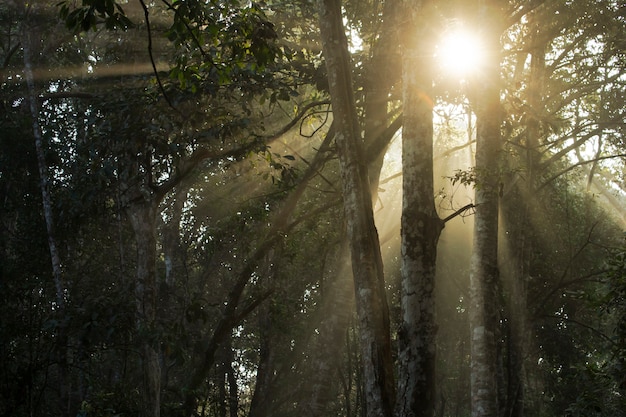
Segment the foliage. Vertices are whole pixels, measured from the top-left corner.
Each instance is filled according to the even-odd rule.
[[[0,416],[75,415],[95,416],[138,415],[142,382],[140,347],[146,340],[158,349],[163,367],[162,414],[179,415],[191,375],[200,367],[236,282],[246,266],[252,270],[236,311],[242,318],[229,332],[213,365],[197,389],[199,414],[248,413],[252,407],[258,369],[263,360],[270,368],[268,415],[297,415],[318,369],[317,353],[334,360],[326,415],[357,415],[363,411],[362,373],[358,367],[358,329],[352,324],[327,352],[311,352],[331,292],[331,282],[341,269],[330,261],[338,250],[344,225],[338,198],[341,187],[332,141],[323,141],[328,125],[312,109],[306,120],[315,120],[310,138],[290,132],[274,137],[306,104],[326,98],[328,87],[317,34],[317,16],[314,2],[173,1],[147,2],[148,19],[140,1],[87,0],[61,2],[53,12],[44,1],[31,17],[38,44],[36,81],[47,166],[53,175],[50,186],[68,303],[62,315],[55,304],[32,133],[32,122],[25,93],[20,35],[26,17],[8,1],[0,4],[0,338]],[[623,71],[623,10],[615,1],[583,2],[550,1],[540,6],[530,20],[517,21],[506,35],[504,104],[507,166],[501,174],[503,205],[518,215],[530,196],[512,196],[514,187],[535,174],[526,239],[532,249],[527,273],[534,352],[528,371],[537,388],[529,399],[528,415],[624,415],[626,346],[624,250],[606,250],[619,239],[616,223],[584,189],[589,176],[615,189],[623,182],[623,158],[607,164],[608,156],[623,154]],[[464,415],[468,403],[467,252],[463,226],[446,225],[439,253],[438,282],[440,398],[442,415]],[[151,198],[166,189],[158,212],[158,318],[152,327],[137,328],[134,289],[136,243],[124,211],[133,190],[141,190],[140,197]],[[382,3],[349,1],[345,2],[346,24],[364,43],[353,56],[357,102],[365,125],[370,59],[381,36]],[[540,109],[531,109],[527,53],[536,41],[546,48],[545,84]],[[389,257],[385,264],[392,323],[398,323],[398,234],[382,240]],[[69,356],[68,383],[71,387],[71,410],[61,409],[59,382],[63,355]],[[260,261],[253,256],[267,240],[273,226],[284,219],[290,225]],[[381,189],[380,223],[392,218],[399,201]],[[475,185],[477,173],[473,169],[442,173],[456,184]],[[537,148],[526,148],[528,121],[538,119],[541,139]],[[435,98],[435,102],[467,102],[454,94],[467,90],[457,86]],[[385,61],[385,75],[396,81],[396,61]],[[597,153],[602,158],[593,174],[585,157]],[[389,108],[397,107],[397,83],[389,91]],[[63,328],[68,337],[64,346],[58,345],[54,331]],[[525,164],[535,151],[539,166],[533,171]],[[198,149],[218,157],[191,160]],[[229,405],[225,393],[231,385],[238,397]],[[453,2],[445,15],[470,6]],[[57,27],[58,12],[70,31]],[[289,215],[290,197],[301,192]],[[504,223],[503,233],[517,234]]]

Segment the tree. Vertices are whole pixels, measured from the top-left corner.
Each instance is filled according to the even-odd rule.
[[[434,55],[433,42],[430,36],[434,11],[429,4],[415,5],[407,1],[403,6],[405,19],[402,71],[403,93],[402,167],[403,174],[401,236],[402,275],[401,309],[402,319],[399,333],[398,384],[398,397],[396,403],[396,416],[434,416],[436,407],[435,353],[436,349],[435,337],[436,333],[434,290],[438,240],[444,224],[437,214],[434,203],[433,166],[433,117],[432,64],[427,57]]]
[[[392,416],[394,392],[388,308],[385,294],[382,261],[376,228],[374,222],[370,188],[353,93],[347,43],[343,26],[340,1],[322,0],[320,4],[320,30],[329,83],[329,90],[333,107],[334,122],[337,130],[336,140],[341,169],[346,226],[350,248],[355,285],[356,303],[359,326],[361,354],[368,416]]]
[[[506,356],[508,369],[506,409],[507,414],[523,415],[526,410],[538,411],[543,389],[537,362],[542,355],[540,345],[547,343],[537,339],[541,332],[537,317],[536,304],[532,302],[539,261],[536,254],[546,238],[544,232],[535,224],[550,211],[545,206],[544,201],[552,201],[555,190],[551,182],[575,167],[563,170],[557,161],[567,155],[581,161],[583,165],[595,166],[593,161],[584,162],[579,151],[596,141],[594,152],[599,158],[604,137],[611,135],[614,112],[599,108],[592,104],[600,93],[596,88],[600,85],[612,85],[598,79],[601,74],[608,75],[603,63],[613,60],[609,45],[599,54],[585,42],[603,32],[602,38],[611,39],[613,8],[609,2],[595,7],[595,13],[588,13],[585,6],[573,9],[557,2],[539,4],[527,14],[527,23],[516,22],[509,30],[509,39],[520,43],[519,51],[508,58],[514,66],[510,71],[511,75],[506,89],[514,92],[505,97],[508,128],[504,129],[508,144],[504,169],[505,183],[502,203],[501,261],[506,305],[503,309],[506,336]],[[583,107],[586,113],[592,117],[580,117]],[[589,200],[589,216],[595,210]],[[576,198],[572,189],[567,198]],[[560,224],[561,220],[555,219],[553,224]],[[601,15],[602,24],[595,20]]]
[[[470,409],[468,314],[468,239],[446,222],[476,208],[484,222],[485,190],[501,194],[498,245],[502,285],[478,304],[498,316],[490,347],[496,346],[487,400],[501,415],[621,415],[620,258],[605,266],[619,229],[600,205],[620,206],[623,107],[620,44],[623,32],[623,10],[617,2],[508,2],[508,13],[497,11],[502,26],[492,31],[483,15],[480,26],[502,56],[486,78],[479,76],[458,88],[436,69],[438,33],[477,16],[474,2],[428,2],[332,2],[332,20],[316,18],[310,3],[130,2],[92,0],[59,6],[72,31],[56,30],[31,49],[38,120],[58,252],[62,263],[65,310],[60,314],[51,264],[24,63],[25,48],[16,31],[24,19],[8,4],[0,4],[0,143],[0,305],[0,414],[20,417],[33,414],[100,415],[124,414],[289,416],[294,415],[465,415]],[[472,153],[474,127],[471,106],[479,117],[479,143],[501,128],[501,162],[487,165],[483,145],[479,145],[479,168],[456,175],[456,184],[444,185],[457,153]],[[39,2],[29,18],[43,34],[56,27],[54,3]],[[479,200],[444,218],[436,215],[458,203],[459,180],[476,185]],[[321,54],[316,27],[333,28],[331,42]],[[396,142],[388,143],[403,123],[404,169]],[[402,219],[400,215],[400,176],[405,184]],[[448,166],[433,174],[433,159]],[[64,351],[68,375],[59,373]],[[355,294],[361,318],[353,319]],[[474,360],[491,358],[478,348]],[[112,30],[83,31],[103,24]],[[434,129],[438,155],[431,155]],[[346,51],[344,33],[353,40]],[[327,98],[332,92],[334,119]],[[466,107],[457,118],[453,108]]]
[[[474,221],[474,240],[470,274],[470,313],[472,365],[471,386],[472,416],[495,416],[499,414],[497,368],[498,313],[500,296],[497,260],[498,232],[498,203],[500,189],[499,164],[501,141],[500,127],[502,118],[502,109],[500,103],[499,59],[500,44],[499,40],[502,3],[497,1],[480,1],[478,7],[478,20],[485,45],[485,63],[473,82],[476,96],[475,105],[477,133],[476,140],[476,195],[475,199],[476,211]]]

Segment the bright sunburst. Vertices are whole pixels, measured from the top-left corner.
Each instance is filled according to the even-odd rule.
[[[478,70],[483,60],[483,51],[481,43],[478,37],[470,32],[465,30],[457,29],[446,33],[441,39],[438,45],[436,54],[439,64],[444,71],[454,76],[463,78],[470,75]]]

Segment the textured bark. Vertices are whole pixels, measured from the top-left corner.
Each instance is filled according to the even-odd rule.
[[[404,4],[404,15],[408,20],[407,30],[409,34],[404,49],[402,78],[403,82],[403,111],[404,119],[402,133],[403,196],[401,226],[401,303],[402,319],[399,333],[398,380],[397,400],[395,413],[397,417],[434,416],[436,406],[435,385],[435,339],[436,331],[434,293],[437,246],[443,223],[437,215],[434,203],[433,164],[433,101],[431,93],[432,75],[429,66],[424,57],[432,56],[432,43],[429,38],[428,13],[421,4]]]
[[[156,266],[157,252],[156,219],[158,203],[155,199],[133,201],[126,210],[135,235],[137,255],[137,266],[135,282],[136,318],[136,326],[138,334],[141,335],[141,343],[140,352],[143,378],[142,393],[142,404],[140,412],[142,417],[160,417],[160,399],[161,377],[159,354],[153,334],[155,330],[155,324],[157,311],[157,279]]]
[[[342,19],[340,2],[336,0],[320,0],[320,29],[333,109],[333,116],[337,131],[336,140],[341,170],[344,204],[344,211],[352,262],[361,348],[367,410],[367,416],[391,416],[394,394],[388,309],[384,287],[384,280],[381,253],[373,215],[370,189],[352,88],[349,54]]]
[[[473,417],[486,416],[497,416],[499,411],[497,373],[497,361],[498,355],[496,342],[498,327],[498,277],[497,256],[498,234],[498,214],[500,182],[498,176],[498,161],[501,144],[500,126],[501,120],[499,69],[499,28],[498,1],[480,1],[479,6],[479,24],[484,34],[486,55],[483,67],[475,82],[476,89],[475,110],[477,118],[476,163],[476,211],[474,221],[474,239],[470,270],[470,305],[469,312],[471,333],[471,412]]]

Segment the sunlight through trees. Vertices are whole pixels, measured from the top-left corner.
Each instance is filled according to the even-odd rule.
[[[625,416],[626,218],[625,68],[626,8],[617,0],[477,1],[448,0],[439,2],[322,0],[312,2],[159,0],[7,1],[0,8],[0,416],[295,417]]]

